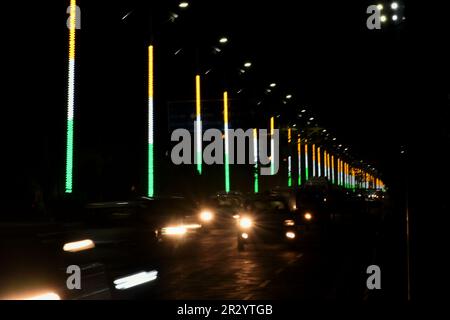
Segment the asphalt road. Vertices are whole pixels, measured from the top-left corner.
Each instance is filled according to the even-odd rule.
[[[190,242],[176,248],[164,245],[136,245],[126,240],[137,231],[132,228],[110,228],[86,229],[83,225],[65,227],[71,230],[79,228],[84,236],[95,241],[96,248],[78,253],[63,253],[58,259],[58,277],[54,277],[58,287],[65,289],[67,275],[64,268],[71,263],[82,267],[82,290],[66,292],[61,297],[71,299],[221,299],[254,300],[262,299],[363,300],[382,297],[397,298],[401,292],[397,291],[399,256],[393,248],[392,241],[383,224],[371,219],[339,222],[325,232],[326,237],[300,237],[300,246],[292,247],[284,243],[257,241],[247,245],[244,251],[237,250],[236,229],[230,224],[212,229]],[[1,274],[9,279],[19,280],[39,263],[44,269],[51,267],[51,277],[55,276],[55,265],[37,252],[31,264],[21,263],[18,269],[17,262],[33,253],[27,243],[19,255],[19,242],[11,242],[9,249],[3,252],[8,256],[11,266],[8,270],[16,273],[15,278],[8,274]],[[158,270],[157,280],[126,290],[115,290],[113,281],[142,271]],[[383,266],[383,292],[368,292],[366,288],[366,268],[372,264]],[[59,236],[66,232],[55,232],[40,233],[38,238],[31,238],[30,243],[44,242],[50,244],[53,252],[62,252]],[[18,281],[10,281],[12,290]],[[28,281],[23,286],[28,288]],[[33,280],[37,277],[30,275]]]
[[[134,289],[125,290],[120,293],[112,289],[112,298],[131,299],[235,299],[241,300],[274,299],[354,299],[361,300],[366,299],[365,284],[366,278],[365,269],[370,263],[373,247],[358,249],[367,244],[367,236],[356,241],[348,230],[344,232],[347,236],[334,238],[324,243],[307,239],[300,247],[290,247],[283,243],[257,242],[248,245],[244,251],[237,251],[236,234],[233,228],[217,228],[203,235],[190,245],[174,249],[140,252],[140,261],[136,264],[136,254],[133,250],[121,251],[123,255],[118,257],[115,250],[105,249],[100,243],[96,249],[96,255],[109,265],[107,273],[114,278],[140,271],[158,270],[158,278],[152,283],[143,285]],[[127,265],[131,260],[135,261],[132,269]],[[114,253],[109,261],[105,258]]]

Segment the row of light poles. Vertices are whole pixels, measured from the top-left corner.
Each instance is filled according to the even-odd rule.
[[[357,187],[356,179],[357,173],[364,176],[364,187],[369,188],[370,185],[380,188],[384,187],[382,181],[364,171],[350,165],[329,152],[322,153],[321,147],[302,138],[297,133],[297,139],[293,139],[292,128],[288,126],[288,144],[297,141],[298,172],[297,184],[302,186],[302,171],[304,170],[305,181],[310,180],[309,169],[309,156],[308,152],[310,147],[312,154],[312,177],[327,177],[334,183],[346,187]],[[75,64],[76,0],[70,0],[69,54],[69,64],[68,89],[66,161],[66,169],[65,192],[69,194],[73,192],[73,152],[74,130],[74,118]],[[147,197],[155,197],[155,166],[154,131],[155,125],[154,118],[154,44],[149,44],[148,49],[148,123],[147,132],[148,136]],[[195,107],[196,113],[194,129],[196,133],[195,152],[195,160],[197,173],[202,175],[202,114],[201,77],[199,73],[195,75]],[[225,90],[223,94],[223,116],[225,151],[225,192],[230,192],[229,125],[229,93]],[[259,192],[258,158],[258,138],[257,129],[253,128],[254,168],[254,193]],[[270,170],[271,175],[275,175],[274,146],[275,116],[270,116],[270,134],[271,156]],[[292,170],[293,166],[291,151],[289,152],[288,161],[288,187],[294,187]],[[269,94],[279,85],[275,82],[271,82],[265,90],[265,94]],[[247,60],[242,65],[241,74],[252,67],[252,62]],[[293,100],[293,95],[289,93],[283,97],[283,105]],[[178,4],[180,9],[187,9],[189,5],[188,1],[183,1]],[[220,45],[225,45],[230,40],[226,37],[221,37],[218,41]],[[314,117],[310,116],[307,121],[307,125],[314,121]],[[306,115],[306,109],[302,109],[300,116]],[[302,149],[304,145],[304,154],[302,162]]]

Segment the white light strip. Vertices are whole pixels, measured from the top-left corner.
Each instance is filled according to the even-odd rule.
[[[148,142],[149,144],[153,144],[154,140],[153,135],[154,130],[153,111],[154,106],[153,105],[153,98],[151,97],[150,96],[148,102],[149,114],[148,133]]]
[[[73,120],[74,116],[74,91],[75,71],[75,59],[70,59],[69,62],[68,77],[69,75],[68,84],[68,114],[67,116],[68,120]]]
[[[200,115],[197,115],[196,120],[196,127],[197,133],[196,131],[197,136],[197,140],[196,142],[197,144],[196,153],[202,152],[202,124]],[[197,162],[200,162],[201,160],[202,159],[197,159]]]
[[[148,272],[142,272],[122,278],[117,279],[114,281],[115,287],[115,288],[119,290],[123,290],[131,288],[157,279],[157,276],[158,272],[156,271],[152,271]]]
[[[257,168],[258,162],[258,143],[256,131],[255,130],[255,134],[253,136],[253,144],[254,160],[254,164]]]

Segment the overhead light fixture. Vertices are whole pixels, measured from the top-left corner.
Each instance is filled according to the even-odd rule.
[[[219,39],[219,42],[222,44],[224,44],[228,42],[228,38],[224,37],[223,37]]]

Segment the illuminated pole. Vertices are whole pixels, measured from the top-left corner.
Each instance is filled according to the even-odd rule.
[[[202,132],[201,109],[201,100],[200,81],[200,77],[198,74],[196,77],[196,130],[197,134],[196,147],[196,156],[197,170],[200,175],[202,174]]]
[[[328,152],[327,154],[327,158],[328,166],[327,164],[328,172],[328,178],[331,182],[333,179],[333,177],[331,175],[331,156]]]
[[[345,170],[346,184],[346,188],[350,187],[349,186],[349,174],[348,165],[346,162],[345,166]]]
[[[324,176],[327,177],[328,173],[327,165],[328,167],[327,158],[327,153],[325,149],[324,154],[324,160],[323,158],[324,162],[323,160],[324,164]]]
[[[230,192],[230,182],[229,161],[229,142],[228,121],[228,93],[226,90],[223,95],[224,109],[224,124],[225,146],[225,192],[228,193]]]
[[[340,159],[338,157],[337,162],[337,180],[339,187],[341,184],[340,174],[341,170],[340,163]]]
[[[259,191],[258,164],[258,145],[257,134],[257,130],[255,127],[253,130],[253,143],[254,163],[254,193],[258,193]]]
[[[319,146],[317,149],[317,156],[318,162],[317,160],[318,168],[318,177],[321,177],[321,151]]]
[[[312,159],[313,173],[313,177],[316,177],[315,158],[315,144],[313,144],[312,147]]]
[[[291,128],[288,128],[288,153],[289,151],[288,160],[288,187],[292,187],[292,167],[290,151],[291,139]]]
[[[302,183],[302,175],[301,158],[301,140],[299,135],[298,137],[297,144],[298,162],[298,185],[299,187]]]
[[[334,162],[334,155],[332,155],[331,158],[331,176],[332,182],[334,185],[335,181],[335,177]]]
[[[271,117],[270,122],[270,126],[271,144],[271,175],[274,175],[275,173],[275,166],[274,157],[275,159],[274,150],[275,147],[274,142],[274,117]]]
[[[148,101],[148,190],[147,194],[149,198],[154,196],[154,62],[153,45],[148,46],[148,96],[149,94]]]
[[[70,7],[69,30],[69,54],[68,77],[67,124],[66,141],[66,157],[65,180],[65,193],[72,193],[73,189],[73,164],[74,142],[74,112],[75,78],[75,46],[76,24],[76,0],[70,0]]]
[[[306,182],[309,178],[309,172],[308,155],[308,147],[307,140],[305,140],[305,180]]]

